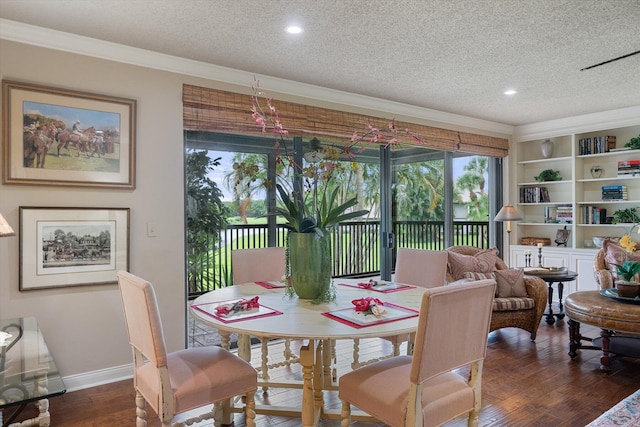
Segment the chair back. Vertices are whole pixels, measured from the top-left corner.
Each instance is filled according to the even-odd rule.
[[[124,311],[130,344],[158,368],[167,365],[167,355],[161,322],[154,290],[151,284],[143,279],[124,271],[119,271],[117,275]]]
[[[399,248],[397,254],[394,281],[396,282],[429,288],[445,285],[446,280],[448,255],[446,251],[437,251],[406,248]]]
[[[419,384],[438,375],[483,359],[486,354],[487,341],[496,283],[494,280],[480,280],[457,285],[443,286],[427,290],[422,299],[410,377],[412,383]]]
[[[233,284],[238,284],[259,281],[280,281],[285,274],[286,266],[285,249],[281,247],[270,247],[266,248],[235,250],[231,252]]]

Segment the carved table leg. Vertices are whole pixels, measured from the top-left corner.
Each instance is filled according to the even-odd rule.
[[[600,359],[601,364],[600,369],[608,373],[611,371],[610,364],[610,358],[609,354],[610,344],[610,337],[612,336],[612,332],[609,330],[601,329],[600,335],[602,338],[601,345],[602,343],[602,355]]]
[[[549,281],[551,282],[548,282],[548,304],[549,310],[547,314],[545,315],[546,317],[546,323],[550,325],[554,324],[555,320],[554,318],[552,306],[553,296],[553,282]]]
[[[577,354],[576,351],[581,346],[580,323],[570,318],[568,322],[569,330],[569,351],[568,355],[569,355],[571,359],[575,358]]]
[[[559,304],[558,303],[559,313],[555,316],[559,319],[564,319],[565,315],[563,311],[563,305],[562,301],[563,297],[563,290],[564,286],[563,282],[558,282],[558,286]]]
[[[302,366],[303,386],[302,397],[301,420],[303,427],[312,427],[315,425],[314,404],[313,373],[315,361],[315,344],[314,340],[309,340],[308,344],[301,347],[300,352],[300,362]]]
[[[353,341],[353,361],[350,367],[354,370],[360,367],[359,358],[359,338],[354,338]]]

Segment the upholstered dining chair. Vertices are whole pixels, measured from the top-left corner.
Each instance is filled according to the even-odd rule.
[[[341,376],[339,382],[339,397],[342,401],[341,426],[346,427],[351,421],[351,404],[392,427],[438,426],[468,412],[468,426],[477,426],[481,400],[481,384],[483,364],[486,353],[488,333],[496,282],[490,279],[428,289],[422,299],[414,352],[413,356],[398,356],[373,363]],[[469,366],[469,375],[467,379],[454,370]]]
[[[400,283],[413,285],[421,287],[430,288],[446,285],[447,263],[448,256],[445,251],[424,250],[409,248],[399,248],[397,251],[394,281]],[[403,342],[408,341],[406,354],[412,354],[413,340],[413,334],[410,335],[400,335],[384,338],[392,342],[393,348],[393,356],[399,355],[400,346]]]
[[[233,250],[231,254],[232,262],[232,278],[234,284],[248,283],[258,281],[281,281],[286,271],[286,258],[285,249],[281,247],[269,247],[263,248]],[[268,369],[280,366],[288,366],[298,360],[297,356],[291,351],[290,342],[287,338],[284,342],[284,362],[272,364],[268,364],[268,340],[261,340],[261,363],[259,369],[261,378],[265,381],[269,379]],[[263,391],[267,391],[267,387],[263,387]]]
[[[233,250],[231,254],[232,262],[232,278],[234,284],[247,283],[257,281],[281,281],[285,273],[286,266],[285,249],[281,247],[269,247],[264,248]]]
[[[398,248],[397,253],[394,280],[395,282],[429,288],[445,285],[446,281],[448,253],[444,251],[425,250],[408,248]]]
[[[251,365],[228,351],[216,346],[191,348],[167,353],[163,334],[163,330],[153,287],[148,281],[127,272],[119,271],[117,275],[129,338],[133,350],[134,364],[134,386],[136,393],[136,426],[146,426],[145,402],[149,403],[159,417],[163,426],[194,422],[215,418],[215,425],[219,426],[223,420],[222,402],[237,396],[244,396],[246,400],[244,408],[247,426],[255,427],[255,405],[254,396],[257,389],[257,373]],[[187,411],[205,406],[210,404],[214,406],[205,413],[197,416],[183,415]],[[185,416],[192,418],[184,420]]]
[[[426,250],[409,248],[401,248],[397,249],[395,272],[393,279],[394,282],[429,288],[446,285],[447,263],[447,252],[441,251]],[[382,338],[392,343],[393,349],[391,354],[383,357],[399,356],[400,352],[400,347],[403,342],[407,342],[406,355],[412,354],[413,341],[413,334],[404,334]],[[354,369],[382,358],[371,359],[367,361],[360,361],[358,358],[358,353],[354,351],[354,360],[352,365],[353,370]],[[358,341],[354,340],[355,348],[359,347]]]

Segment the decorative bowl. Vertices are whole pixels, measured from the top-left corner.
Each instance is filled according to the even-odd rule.
[[[596,236],[592,238],[594,245],[598,248],[602,248],[604,240],[608,237],[605,236]]]
[[[616,282],[616,288],[617,292],[620,297],[629,298],[634,298],[640,296],[640,283],[634,282]]]

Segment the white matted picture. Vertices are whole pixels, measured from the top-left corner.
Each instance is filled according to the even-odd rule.
[[[20,207],[20,291],[49,288],[86,285],[113,284],[117,283],[116,272],[120,270],[128,270],[129,262],[129,208],[66,208],[44,207]]]
[[[135,188],[135,150],[136,104],[135,100],[8,81],[3,81],[3,123],[4,167],[3,182],[7,184],[26,184],[94,187]]]

